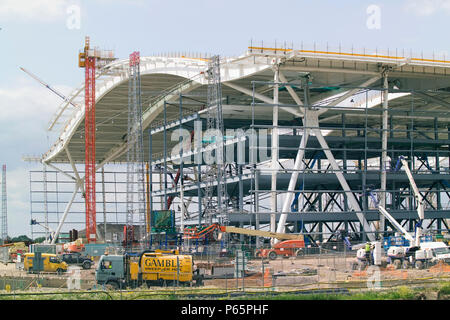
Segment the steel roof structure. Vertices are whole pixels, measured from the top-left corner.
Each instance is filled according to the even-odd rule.
[[[273,139],[280,142],[276,147],[277,161],[299,160],[299,168],[293,170],[304,174],[299,179],[288,170],[277,175],[278,186],[274,189],[270,164],[259,164],[259,191],[255,191],[255,171],[248,170],[229,178],[227,182],[229,193],[239,198],[239,214],[230,216],[230,223],[244,223],[248,209],[244,210],[244,197],[255,199],[257,192],[283,194],[299,192],[295,184],[302,179],[310,184],[303,189],[308,202],[298,211],[308,215],[309,222],[359,221],[363,229],[368,229],[367,220],[373,221],[379,218],[376,212],[369,212],[367,196],[362,189],[368,186],[380,190],[383,198],[391,197],[393,214],[400,219],[413,220],[414,216],[413,204],[404,205],[409,199],[401,194],[408,188],[408,179],[397,172],[389,173],[383,164],[371,172],[368,160],[384,163],[389,155],[391,163],[400,155],[407,154],[410,162],[428,163],[427,156],[434,156],[427,177],[419,175],[421,167],[415,172],[418,184],[439,198],[437,206],[428,218],[445,222],[450,216],[450,210],[444,210],[441,204],[449,194],[444,185],[436,186],[441,181],[450,182],[450,170],[448,166],[450,134],[450,61],[379,52],[371,53],[335,50],[251,47],[240,57],[221,59],[222,106],[225,128],[266,128],[271,132],[286,130],[291,133],[272,134],[267,138],[268,154],[274,159]],[[208,59],[199,55],[175,55],[141,57],[141,78],[143,109],[144,153],[153,165],[170,166],[172,171],[179,169],[174,163],[178,155],[171,155],[170,151],[179,141],[171,141],[169,134],[172,130],[184,126],[191,128],[194,120],[207,120],[207,77]],[[128,105],[128,58],[108,64],[97,75],[96,98],[96,156],[98,169],[109,162],[126,162]],[[68,100],[61,104],[49,124],[48,129],[59,134],[58,139],[42,156],[41,162],[61,172],[58,163],[70,163],[75,174],[72,178],[81,186],[83,178],[77,173],[76,164],[84,163],[84,105],[83,85],[74,91]],[[287,222],[279,217],[291,212],[279,209],[269,214],[255,207],[253,214],[261,214],[261,223],[268,223],[268,217],[276,213],[280,229],[290,222],[305,221],[299,216],[288,215]],[[198,194],[199,209],[197,215],[201,222],[201,196],[198,190],[205,187],[198,181],[186,187],[186,196],[194,197]],[[327,213],[333,192],[338,193],[345,205],[333,216]],[[168,186],[154,192],[155,197],[179,196],[179,188]],[[299,156],[307,128],[312,131]],[[274,124],[272,109],[277,106],[278,123]],[[349,161],[358,162],[354,171],[347,169]],[[311,208],[318,202],[322,208],[317,214]],[[69,201],[61,222],[71,209]],[[320,167],[321,160],[329,166],[325,169]],[[312,174],[306,175],[304,170],[310,170]],[[322,187],[313,189],[314,184]],[[250,149],[247,142],[247,156]],[[314,167],[317,159],[319,167]]]
[[[348,92],[345,87],[382,87],[381,82],[383,66],[390,67],[389,78],[392,83],[397,82],[400,90],[435,90],[450,87],[450,61],[411,58],[370,54],[343,53],[306,50],[274,49],[250,47],[245,54],[237,58],[230,58],[222,60],[222,73],[223,95],[230,104],[224,103],[224,118],[229,119],[242,119],[251,115],[249,105],[252,101],[251,86],[252,81],[272,81],[274,60],[279,57],[282,61],[280,68],[286,79],[291,85],[300,84],[298,76],[307,73],[311,74],[315,86],[331,86],[330,90],[320,90],[312,93],[312,102],[325,101],[339,93]],[[141,57],[141,81],[144,105],[143,124],[144,131],[153,123],[162,121],[163,101],[172,102],[177,100],[179,94],[191,94],[205,97],[206,81],[203,75],[207,67],[206,59],[200,58],[183,57]],[[96,145],[96,158],[101,162],[124,161],[124,136],[126,132],[128,93],[128,59],[108,64],[98,76],[96,95],[97,140]],[[84,107],[82,101],[83,86],[73,92],[69,100],[76,101],[79,108],[75,109],[67,101],[60,105],[49,125],[49,130],[55,130],[58,123],[62,129],[58,139],[42,158],[45,163],[69,161],[65,149],[69,152],[74,162],[79,163],[84,162]],[[280,119],[287,120],[299,119],[300,114],[294,106],[296,102],[287,90],[280,92],[280,103],[290,105],[280,112]],[[417,96],[418,106],[426,103],[428,108],[447,110],[448,102],[440,100],[433,94]],[[271,88],[259,88],[255,98],[260,102],[266,102],[273,99]],[[271,114],[262,110],[255,115],[257,119],[271,120]],[[410,97],[398,98],[395,107],[410,103]],[[329,121],[333,114],[331,109],[321,117],[324,122]],[[168,118],[178,118],[178,110],[172,112],[168,110]],[[201,109],[204,105],[200,103],[193,108]]]

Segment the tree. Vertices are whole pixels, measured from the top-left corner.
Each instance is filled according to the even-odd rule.
[[[39,237],[35,239],[34,239],[33,243],[43,243],[41,242],[45,241],[46,238],[44,237]]]
[[[32,238],[31,240],[28,236],[24,235],[19,235],[21,236],[13,237],[11,240],[11,242],[32,242]]]

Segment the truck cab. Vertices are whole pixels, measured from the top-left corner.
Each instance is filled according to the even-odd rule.
[[[115,288],[121,288],[123,285],[123,281],[125,277],[125,256],[121,255],[102,255],[99,261],[95,274],[95,278],[98,284],[105,285],[110,285]]]
[[[450,249],[445,243],[441,242],[425,242],[421,243],[420,250],[416,251],[416,260],[419,260],[419,257],[424,257],[424,259],[429,259],[431,263],[436,263],[442,261],[446,263],[450,263]]]
[[[203,276],[198,274],[194,275],[192,255],[180,255],[178,250],[170,251],[157,251],[145,251],[138,255],[124,254],[126,255],[102,255],[100,259],[96,270],[95,277],[97,284],[107,286],[116,289],[128,287],[136,287],[145,283],[148,285],[166,285],[170,283],[177,283],[181,285],[188,285],[194,280],[198,286],[202,284]]]

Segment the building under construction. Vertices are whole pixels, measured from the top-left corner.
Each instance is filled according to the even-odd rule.
[[[325,242],[341,231],[352,235],[359,240],[374,240],[394,232],[394,227],[377,211],[380,204],[403,226],[411,232],[418,226],[417,202],[400,160],[405,158],[425,202],[424,230],[441,232],[448,230],[450,225],[450,62],[443,57],[425,57],[402,51],[370,52],[365,50],[319,49],[314,46],[270,46],[252,43],[243,55],[233,58],[195,54],[173,54],[144,56],[134,53],[127,59],[117,60],[107,56],[84,83],[60,104],[48,127],[59,136],[40,159],[44,170],[30,172],[30,194],[33,238],[53,233],[54,239],[71,229],[86,229],[86,241],[137,241],[143,249],[152,245],[152,239],[164,233],[181,239],[186,230],[198,230],[216,224],[282,233],[302,233],[314,242]],[[259,247],[263,238],[241,236],[240,240]],[[84,58],[89,68],[89,43]]]

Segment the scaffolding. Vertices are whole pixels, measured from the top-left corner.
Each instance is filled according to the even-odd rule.
[[[144,158],[143,145],[142,122],[141,88],[140,83],[140,59],[139,52],[133,52],[130,56],[130,75],[128,97],[128,122],[127,145],[127,227],[126,232],[127,236],[126,243],[128,249],[131,249],[133,238],[135,224],[133,220],[137,214],[139,231],[138,237],[139,245],[143,250],[146,236],[145,230],[146,226],[145,196],[145,185]],[[137,208],[133,208],[136,202],[133,198],[137,195]]]
[[[409,92],[410,104],[400,108],[391,100],[388,115],[388,162],[382,162],[382,124],[383,108],[379,105],[381,88],[361,88],[348,99],[354,101],[351,106],[322,106],[328,113],[320,118],[319,127],[339,166],[338,170],[332,168],[316,136],[311,135],[304,147],[303,167],[298,170],[298,178],[294,189],[287,192],[295,158],[299,150],[304,130],[318,128],[296,120],[279,122],[279,157],[282,165],[277,175],[277,196],[282,204],[288,192],[293,194],[286,213],[280,208],[276,215],[286,214],[286,232],[300,232],[310,237],[313,243],[327,241],[342,230],[357,239],[364,239],[366,232],[349,204],[347,195],[336,176],[337,170],[342,173],[356,198],[364,216],[372,225],[381,218],[370,195],[378,199],[385,193],[389,212],[409,231],[413,231],[417,220],[414,197],[405,174],[397,167],[397,159],[401,155],[407,159],[420,190],[425,197],[425,228],[438,232],[448,230],[450,173],[449,158],[450,129],[448,125],[449,114],[441,111],[421,110],[418,106],[418,93]],[[203,159],[197,164],[198,155],[209,150],[206,141],[190,149],[183,149],[182,158],[179,152],[160,154],[154,151],[154,139],[169,135],[181,125],[191,133],[195,126],[206,127],[207,92],[180,95],[177,105],[166,103],[166,122],[152,124],[146,132],[149,138],[149,191],[152,210],[166,210],[169,197],[173,197],[172,207],[175,212],[175,222],[180,232],[182,206],[185,207],[183,222],[185,226],[197,226],[210,223],[203,218],[207,186],[205,175],[209,165]],[[224,118],[225,129],[255,130],[257,138],[247,135],[244,142],[245,163],[240,171],[235,169],[238,165],[238,134],[226,133],[225,151],[234,150],[233,157],[226,156],[228,169],[225,185],[230,202],[227,208],[230,225],[255,229],[268,230],[270,223],[271,168],[266,165],[270,160],[271,135],[259,135],[272,128],[272,122],[259,120],[255,115],[244,121]],[[105,209],[107,224],[125,225],[127,221],[127,171],[113,172],[105,170]],[[58,222],[75,182],[59,171],[47,171],[49,225],[54,227]],[[43,196],[43,170],[30,173],[32,218],[44,221]],[[65,226],[66,230],[83,227],[83,199],[77,197]],[[251,96],[245,103],[253,104],[253,114],[270,109],[272,105],[268,103],[255,103]],[[181,179],[175,180],[181,165],[174,160],[183,158],[183,204],[181,200]],[[269,81],[250,84],[258,91],[273,84]],[[384,172],[387,178],[387,187],[384,192],[380,187],[380,176]],[[166,138],[165,151],[174,148],[177,142]],[[38,226],[32,226],[33,237],[46,233]],[[392,234],[394,229],[386,222],[383,234]],[[103,200],[100,190],[96,196]],[[249,161],[256,155],[258,161]],[[278,83],[281,89],[286,83]],[[320,90],[319,86],[309,90]]]
[[[246,55],[235,60],[203,59],[200,68],[197,59],[195,73],[182,73],[193,61],[183,60],[182,67],[172,69],[165,75],[150,73],[143,75],[142,101],[147,107],[142,113],[142,163],[148,160],[148,217],[156,210],[174,210],[178,234],[186,227],[206,228],[216,222],[252,229],[305,234],[312,244],[327,242],[342,231],[359,240],[375,239],[394,232],[392,226],[380,216],[375,203],[381,203],[406,229],[413,230],[417,223],[416,204],[406,175],[396,167],[399,156],[406,158],[420,191],[425,199],[425,227],[434,232],[448,231],[450,212],[450,147],[450,94],[448,90],[448,61],[415,59],[410,61],[399,60],[397,55],[360,54],[356,59],[354,52],[313,50],[286,48],[258,47],[251,46]],[[103,99],[104,144],[101,153],[105,157],[100,166],[112,159],[129,163],[123,156],[132,141],[129,125],[119,114],[126,114],[119,107],[138,93],[131,85],[136,77],[130,72],[129,90],[126,96],[126,82],[118,84],[117,92],[108,92]],[[142,62],[148,71],[162,61],[176,64],[186,57],[146,57]],[[228,240],[260,246],[260,240],[241,235],[233,236]],[[122,223],[131,225],[130,210],[123,208]],[[110,103],[117,105],[117,114],[111,116]],[[144,209],[139,223],[146,223]],[[419,72],[414,64],[425,64]],[[114,218],[106,209],[106,220]],[[129,178],[125,176],[121,182],[125,186]]]
[[[58,171],[48,170],[32,170],[29,174],[30,198],[30,207],[31,219],[36,220],[37,224],[31,225],[31,235],[33,239],[47,235],[48,231],[44,228],[46,221],[51,230],[55,230],[58,225],[75,186],[76,182],[65,174]],[[97,217],[97,231],[97,237],[99,241],[106,242],[122,243],[123,237],[123,228],[127,222],[127,169],[125,164],[107,165],[103,171],[97,173],[96,181],[97,203],[97,212],[104,212]],[[85,235],[85,214],[84,199],[81,194],[77,194],[72,204],[71,210],[61,230],[64,238],[73,229],[79,230],[80,237]],[[134,207],[138,207],[137,192],[134,197]],[[64,173],[73,174],[68,168]],[[105,220],[108,228],[105,234]],[[85,174],[80,169],[79,174]],[[153,201],[158,205],[158,201]]]
[[[208,106],[207,111],[207,127],[206,144],[214,147],[214,156],[210,155],[213,159],[209,158],[207,162],[211,165],[206,167],[205,178],[207,186],[205,190],[205,219],[210,225],[214,222],[218,222],[222,224],[226,223],[227,219],[226,213],[228,204],[225,180],[226,178],[226,166],[224,154],[224,129],[222,109],[222,96],[220,74],[220,57],[216,55],[212,57],[208,65],[208,69],[206,73],[208,82],[207,97]],[[217,189],[214,197],[214,189]],[[217,183],[216,187],[213,185]]]

